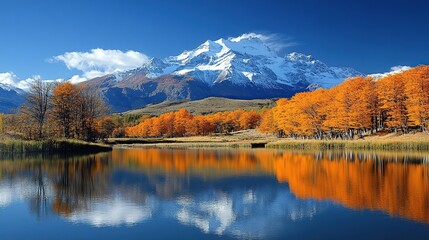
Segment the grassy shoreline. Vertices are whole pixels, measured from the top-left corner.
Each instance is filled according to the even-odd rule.
[[[389,140],[384,141],[374,140],[375,141],[367,140],[369,141],[361,140],[318,140],[289,140],[291,141],[272,142],[267,144],[265,148],[286,149],[306,149],[329,150],[388,150],[403,151],[407,150],[416,151],[429,151],[429,141],[394,141],[396,140],[388,141]]]
[[[98,152],[109,151],[113,148],[111,146],[102,144],[92,143],[82,141],[63,139],[50,140],[36,141],[31,141],[11,139],[5,140],[0,140],[0,154],[6,154],[15,153],[19,154],[34,153],[70,153],[74,152],[85,153],[93,153]]]
[[[195,148],[252,148],[252,144],[249,142],[177,142],[173,143],[163,143],[131,144],[121,144],[116,147],[123,148],[170,148],[174,149],[174,148],[178,149]]]
[[[115,145],[116,147],[125,148],[202,148],[265,148],[273,149],[308,150],[367,150],[402,151],[429,151],[429,142],[416,142],[382,141],[379,142],[375,141],[335,141],[295,140],[289,140],[291,141],[273,142],[264,143],[244,141],[224,142],[190,142],[192,141],[184,142],[177,142],[167,143],[163,142],[157,143],[144,143],[122,144]]]

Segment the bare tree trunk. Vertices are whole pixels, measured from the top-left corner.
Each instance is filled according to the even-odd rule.
[[[44,125],[46,121],[47,111],[49,107],[50,103],[50,95],[52,88],[52,84],[50,83],[44,82],[40,79],[36,79],[35,81],[31,83],[28,94],[26,98],[26,102],[24,104],[21,108],[21,112],[33,121],[37,127],[37,138],[42,140],[43,136],[43,131]]]

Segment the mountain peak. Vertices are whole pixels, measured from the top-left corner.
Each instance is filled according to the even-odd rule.
[[[293,52],[286,55],[286,58],[292,61],[302,61],[309,62],[316,61],[313,57],[312,55],[307,55],[300,53],[296,52]]]
[[[271,49],[268,45],[264,43],[263,39],[263,35],[251,33],[247,33],[249,34],[244,34],[238,37],[225,39],[221,38],[215,41],[208,40],[206,41],[196,48],[192,50],[188,50],[175,57],[169,59],[174,59],[182,63],[186,63],[195,58],[203,54],[213,58],[219,58],[231,52],[235,52],[242,55],[257,56],[276,56],[275,51]]]
[[[232,84],[243,86],[256,86],[266,88],[281,88],[282,84],[290,87],[317,84],[323,87],[328,88],[333,86],[344,80],[345,77],[350,77],[357,73],[349,69],[329,67],[322,62],[317,60],[310,55],[294,52],[282,57],[266,43],[271,37],[254,33],[247,33],[237,37],[225,39],[221,38],[215,41],[209,40],[206,41],[193,50],[187,50],[177,56],[169,57],[163,60],[156,59],[152,59],[146,68],[147,72],[147,77],[152,78],[158,77],[167,74],[171,74],[181,76],[190,76],[211,86],[227,81]]]

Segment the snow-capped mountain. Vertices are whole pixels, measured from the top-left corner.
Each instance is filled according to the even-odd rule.
[[[286,85],[294,87],[298,84],[317,84],[324,88],[328,88],[338,84],[348,77],[359,75],[360,73],[350,68],[329,67],[325,64],[315,59],[311,56],[293,52],[283,57],[279,55],[268,46],[256,35],[246,34],[240,37],[213,41],[208,40],[193,50],[185,51],[179,55],[166,58],[162,60],[154,57],[149,63],[145,64],[140,68],[127,73],[133,73],[140,70],[146,73],[145,76],[149,78],[154,78],[169,74],[181,76],[191,76],[212,86],[221,82],[228,81],[236,85],[253,85],[266,88],[282,88],[278,85]]]
[[[193,50],[185,51],[177,56],[168,57],[164,59],[152,58],[149,62],[138,68],[129,71],[108,75],[90,80],[84,84],[101,86],[104,95],[115,111],[121,111],[144,106],[146,104],[167,100],[188,99],[197,99],[212,96],[246,99],[281,97],[288,97],[297,92],[310,90],[321,87],[329,88],[338,84],[346,78],[359,75],[360,73],[351,68],[331,67],[312,57],[299,53],[291,53],[285,56],[281,56],[256,34],[245,34],[239,37],[212,41],[208,40]]]

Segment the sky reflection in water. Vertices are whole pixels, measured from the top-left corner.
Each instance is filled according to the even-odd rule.
[[[386,223],[406,219],[408,224],[416,224],[423,229],[422,234],[429,233],[429,165],[417,163],[427,156],[421,153],[343,153],[330,152],[318,153],[304,153],[268,150],[233,150],[229,149],[201,150],[119,149],[109,153],[77,157],[31,157],[26,159],[0,160],[0,219],[4,217],[1,210],[13,209],[15,205],[28,204],[28,214],[40,218],[41,222],[58,215],[60,221],[91,226],[95,229],[110,227],[132,229],[162,219],[173,220],[175,224],[191,227],[195,231],[214,236],[252,238],[276,238],[295,231],[301,226],[314,226],[313,218],[329,216],[353,210],[351,216],[359,220],[366,209],[369,214],[388,216]],[[376,224],[384,224],[374,220]]]

